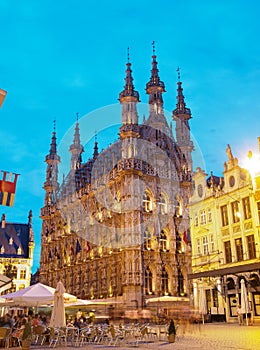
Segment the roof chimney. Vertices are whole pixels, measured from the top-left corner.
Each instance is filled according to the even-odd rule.
[[[1,228],[5,228],[6,221],[6,217],[5,214],[2,214]]]

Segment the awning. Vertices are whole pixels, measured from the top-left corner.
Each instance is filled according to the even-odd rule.
[[[205,271],[200,272],[191,274],[188,274],[188,279],[195,279],[205,277],[215,277],[228,275],[241,273],[254,271],[255,270],[259,270],[260,268],[260,262],[256,263],[254,263],[242,265],[238,265],[230,267]]]
[[[11,288],[12,281],[13,280],[8,277],[4,275],[0,274],[0,293],[1,293]]]
[[[147,305],[149,303],[168,302],[185,302],[189,302],[189,298],[185,297],[166,296],[161,296],[163,297],[155,297],[147,299],[146,301]]]

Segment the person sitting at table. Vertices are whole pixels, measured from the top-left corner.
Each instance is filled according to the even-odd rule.
[[[73,326],[79,328],[80,330],[81,326],[80,328],[80,322],[77,318],[76,316],[73,323]]]

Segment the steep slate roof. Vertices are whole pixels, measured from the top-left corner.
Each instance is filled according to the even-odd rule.
[[[29,253],[28,248],[29,239],[30,235],[29,236],[30,229],[29,224],[9,223],[5,223],[5,227],[3,229],[0,224],[0,258],[5,257],[22,258],[28,258]],[[19,246],[21,249],[21,254],[18,254],[18,250]],[[4,247],[4,252],[3,250]]]

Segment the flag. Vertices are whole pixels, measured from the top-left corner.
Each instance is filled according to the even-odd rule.
[[[90,246],[88,241],[86,241],[86,252],[87,254],[90,250]]]
[[[0,89],[0,109],[1,107],[7,93],[5,90]]]
[[[2,180],[0,180],[0,205],[11,206],[13,206],[14,199],[16,187],[17,177],[18,179],[19,174],[14,174],[14,178],[13,178],[13,174],[14,173],[4,171],[0,171],[0,179],[2,174]],[[13,179],[13,181],[12,182],[12,177]],[[7,177],[8,174],[8,179]]]
[[[77,238],[76,247],[76,254],[78,254],[82,249],[78,239]]]
[[[189,242],[188,239],[186,231],[184,231],[183,236],[183,241],[184,241],[187,246]]]

